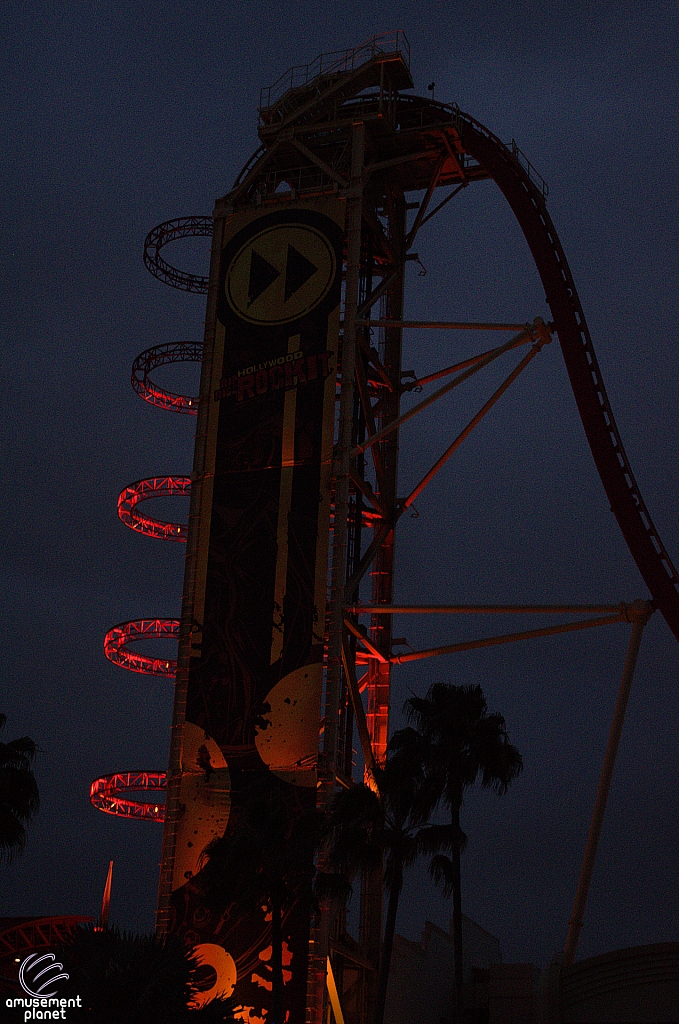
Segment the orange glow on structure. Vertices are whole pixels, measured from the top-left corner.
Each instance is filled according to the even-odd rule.
[[[180,623],[179,619],[162,618],[133,620],[121,623],[114,627],[106,634],[104,642],[104,653],[109,660],[131,671],[174,679],[176,672],[176,659],[155,658],[130,651],[128,645],[141,640],[173,638],[178,640]]]
[[[165,817],[165,805],[134,799],[128,794],[135,792],[166,792],[166,772],[140,771],[138,772],[120,772],[100,777],[90,785],[90,801],[95,808],[106,813],[124,817],[163,822]]]

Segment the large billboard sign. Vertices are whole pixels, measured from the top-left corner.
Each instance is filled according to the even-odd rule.
[[[335,389],[344,232],[344,203],[335,198],[238,212],[225,224],[220,261],[216,324],[210,364],[203,369],[204,389],[209,385],[208,437],[196,439],[206,451],[202,506],[190,530],[198,530],[197,559],[185,582],[185,600],[192,608],[194,624],[185,717],[183,735],[179,813],[174,824],[171,930],[195,948],[205,968],[206,986],[198,1001],[232,994],[244,1022],[265,1024],[271,1003],[271,908],[267,905],[208,908],[200,890],[201,853],[211,838],[229,835],[249,807],[271,794],[285,803],[294,818],[315,804],[327,585]],[[304,1024],[310,909],[300,900],[285,910],[283,933],[284,998],[290,1024]]]

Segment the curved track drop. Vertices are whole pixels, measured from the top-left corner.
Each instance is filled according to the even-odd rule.
[[[454,107],[448,107],[459,142],[459,152],[468,154],[486,170],[505,196],[526,238],[545,290],[579,412],[598,472],[627,545],[651,593],[654,605],[660,610],[675,636],[679,640],[679,577],[653,523],[631,469],[612,411],[576,287],[562,247],[545,203],[544,189],[535,184],[529,170],[523,167],[516,151],[505,145],[477,120]]]
[[[393,606],[394,536],[399,518],[554,331],[558,335],[577,404],[598,471],[627,544],[658,607],[679,639],[679,578],[652,523],[632,473],[612,413],[572,277],[545,204],[546,190],[514,144],[509,148],[473,118],[453,106],[403,93],[411,88],[408,49],[398,35],[308,66],[308,80],[283,77],[259,109],[262,146],[246,165],[230,193],[215,205],[215,259],[231,218],[256,219],[309,203],[344,200],[346,269],[340,374],[340,404],[336,424],[332,569],[325,635],[326,698],[321,803],[343,779],[351,785],[354,714],[368,771],[385,755],[388,735],[391,665],[447,652],[627,620],[625,607],[563,606],[409,606]],[[523,231],[542,281],[553,318],[552,324],[481,324],[406,322],[403,318],[403,276],[419,229],[465,186],[490,177],[500,187]],[[497,357],[520,345],[532,348],[409,496],[398,499],[398,429],[408,418]],[[402,612],[599,612],[604,617],[396,656],[391,618]],[[411,327],[493,329],[521,332],[505,344],[411,383],[401,369],[401,331]],[[198,771],[205,757],[182,761],[181,737],[186,689],[180,670],[172,754],[158,921],[161,930],[175,927],[171,901],[195,868],[185,850],[185,872],[174,875],[178,829],[185,811],[178,800],[180,775],[192,771],[198,795],[205,787]],[[177,270],[159,255],[172,240],[212,233],[209,218],[188,218],[159,224],[146,239],[144,262],[155,276],[174,287],[205,294],[208,279]],[[130,670],[174,677],[175,664],[129,650],[136,640],[174,634],[178,621],[146,619],[120,624],[107,634],[107,656]],[[147,402],[190,415],[196,401],[158,387],[150,376],[157,366],[201,357],[199,346],[166,345],[147,350],[134,364],[133,387]],[[179,477],[156,477],[130,485],[120,498],[120,516],[128,526],[149,536],[181,540],[182,526],[144,516],[137,507],[146,497],[179,492]],[[263,290],[252,289],[253,248],[247,276],[234,249],[233,310],[250,322],[248,308],[277,280],[277,315],[288,298],[288,264],[273,266],[274,251],[256,255],[267,267]],[[279,728],[259,737],[260,758],[280,774],[313,758],[311,726],[296,749],[288,749],[284,719]],[[131,772],[98,780],[93,797],[104,812],[135,816],[124,801]],[[310,967],[306,1020],[319,1024],[323,1017],[324,955]],[[401,415],[399,404],[402,394],[455,372],[460,375]],[[211,484],[201,496],[206,462],[202,448],[195,464],[194,508],[212,499]],[[365,949],[380,952],[379,920],[364,915]],[[185,625],[202,621],[191,605],[197,592],[195,575],[184,591]],[[213,400],[233,399],[236,363]],[[372,603],[360,602],[359,586],[372,568]],[[282,455],[281,469],[296,466],[293,445]],[[452,189],[436,206],[431,200],[441,185]],[[361,527],[373,526],[371,541],[362,547]],[[286,701],[272,688],[272,711]],[[382,894],[366,890],[365,908]],[[371,319],[371,309],[383,300],[379,319]],[[359,690],[366,687],[369,706],[364,710]],[[355,665],[367,665],[368,671],[359,680]],[[192,535],[187,580],[193,570]],[[212,643],[203,637],[201,658]],[[243,368],[255,361],[243,352]],[[213,352],[209,325],[206,351]],[[416,191],[421,202],[405,201]],[[369,448],[373,464],[363,465]],[[226,806],[226,783],[219,791]],[[372,345],[372,327],[380,331]],[[370,615],[369,627],[358,619]]]
[[[558,336],[577,405],[596,466],[625,541],[658,608],[679,640],[679,579],[642,498],[621,441],[568,264],[545,205],[546,189],[514,143],[508,147],[476,120],[454,106],[403,94],[411,85],[407,44],[375,37],[368,48],[334,56],[336,63],[324,66],[324,57],[302,69],[295,68],[262,96],[259,131],[262,147],[245,166],[233,189],[215,208],[216,225],[270,203],[287,188],[292,207],[307,196],[339,194],[346,200],[347,262],[339,422],[336,432],[336,517],[329,613],[325,721],[334,725],[324,733],[323,752],[333,766],[343,762],[334,727],[336,713],[342,715],[348,691],[361,738],[366,768],[386,755],[391,666],[399,662],[627,620],[613,608],[552,606],[551,611],[607,613],[602,617],[394,656],[393,614],[545,612],[540,606],[394,606],[393,533],[400,517],[553,332]],[[406,261],[419,259],[412,248],[420,228],[470,183],[490,178],[498,185],[523,231],[545,290],[552,317],[550,325],[490,324],[404,320],[403,278]],[[384,464],[396,465],[400,425],[471,374],[513,346],[533,343],[531,349],[406,499],[396,498],[397,472],[389,474]],[[401,415],[398,398],[410,388],[401,372],[401,331],[406,328],[519,330],[522,334],[495,349],[414,382],[416,386],[459,371],[459,376]],[[363,458],[370,448],[372,459],[367,468],[385,518],[365,550],[359,536],[347,556],[342,511],[363,498],[379,512],[368,487]],[[362,908],[363,948],[379,959],[380,927],[371,923],[368,896]],[[307,1020],[321,1022],[324,1010],[322,971],[317,965],[311,1005],[307,1003]],[[652,609],[642,600],[631,605],[632,638]],[[360,703],[355,665],[367,664],[368,709]],[[372,602],[359,604],[358,587],[373,566]],[[377,370],[394,400],[379,397],[369,367]],[[441,185],[450,189],[439,203],[432,198]],[[330,796],[335,782],[323,780]],[[370,627],[358,619],[370,615]],[[373,328],[381,332],[373,345]],[[344,770],[352,776],[349,757]]]

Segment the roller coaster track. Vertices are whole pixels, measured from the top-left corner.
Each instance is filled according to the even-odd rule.
[[[97,778],[90,786],[90,801],[97,810],[121,817],[163,822],[165,815],[166,772],[141,770],[116,772]],[[120,623],[108,631],[104,640],[104,653],[110,661],[130,671],[151,675],[175,681],[177,659],[151,656],[131,649],[131,645],[140,641],[178,639],[180,622],[173,618],[145,618]],[[159,497],[188,497],[191,491],[191,477],[166,475],[142,479],[126,486],[118,497],[118,516],[125,525],[144,536],[186,543],[187,525],[180,523],[166,522],[142,513],[139,508],[140,502]],[[144,351],[135,359],[132,370],[132,386],[139,396],[157,407],[196,416],[198,404],[197,398],[167,391],[151,381],[150,373],[157,367],[178,362],[201,362],[202,344],[181,342],[155,346]],[[161,225],[148,235],[144,258],[148,265],[149,238],[157,241],[156,257],[162,243],[191,234],[204,234],[207,218],[186,218],[168,225],[178,229],[173,232]],[[172,270],[180,279],[180,284],[150,267],[152,274],[174,286],[186,290],[183,272]],[[135,798],[137,794],[150,794],[150,798]]]
[[[191,216],[166,221],[153,228],[146,238],[144,246],[144,263],[151,274],[171,286],[185,291],[203,294],[207,294],[208,280],[207,276],[197,275],[179,269],[170,264],[160,255],[162,248],[170,242],[189,237],[212,237],[212,218],[203,216]]]
[[[507,146],[483,125],[457,107],[431,102],[427,108],[442,119],[435,128],[452,134],[459,156],[468,156],[500,187],[524,234],[543,285],[583,426],[597,469],[623,537],[650,592],[653,605],[660,610],[675,637],[679,638],[679,577],[653,523],[635,479],[616,424],[571,271],[545,203],[546,189],[515,145]],[[175,679],[176,661],[130,651],[130,645],[137,641],[179,636],[179,619],[146,619],[123,622],[106,633],[105,656],[128,670]],[[125,772],[104,776],[92,783],[91,803],[107,813],[162,822],[165,813],[162,804],[130,798],[131,791],[163,791],[166,781],[164,772]],[[122,490],[118,504],[119,517],[131,528],[147,536],[185,542],[186,526],[176,523],[167,523],[140,513],[139,503],[151,497],[190,494],[190,477],[168,476],[139,480]],[[201,361],[202,346],[192,343],[172,343],[145,350],[133,364],[132,383],[139,396],[158,407],[196,415],[197,398],[178,395],[157,386],[149,375],[157,366],[184,361]],[[153,230],[146,239],[144,258],[149,270],[162,281],[182,290],[205,292],[208,279],[176,270],[159,255],[165,244],[180,238],[211,234],[211,221],[203,216],[166,222]]]
[[[165,808],[163,801],[157,802],[133,799],[131,794],[138,792],[164,794],[166,787],[166,773],[162,771],[143,771],[132,772],[117,772],[95,779],[90,788],[90,801],[95,808],[105,813],[131,818],[164,822]]]
[[[187,342],[176,342],[155,346],[146,350],[135,359],[132,370],[132,387],[145,401],[164,409],[169,409],[189,415],[197,415],[198,401],[197,397],[178,394],[166,390],[160,387],[151,380],[150,374],[156,367],[179,362],[201,362],[203,347],[201,343]]]
[[[109,660],[130,671],[157,676],[174,680],[176,673],[176,660],[151,656],[130,651],[128,646],[136,641],[164,639],[179,639],[179,620],[172,618],[149,618],[120,623],[107,632],[104,642],[104,653]]]
[[[64,915],[56,915],[47,917],[6,918],[0,928],[0,965],[3,960],[40,949],[52,949],[67,942],[79,925],[91,922],[92,918],[86,916]]]
[[[481,164],[496,183],[508,202],[525,236],[544,287],[579,412],[596,467],[625,541],[652,596],[653,603],[661,612],[674,635],[679,639],[679,577],[653,523],[631,469],[613,414],[574,281],[559,239],[546,207],[543,191],[535,183],[514,152],[474,118],[452,107],[453,122],[462,150]]]
[[[191,477],[179,476],[160,477],[146,478],[128,485],[121,493],[118,499],[118,513],[120,520],[132,529],[145,535],[159,539],[176,541],[186,543],[187,528],[185,524],[164,521],[142,514],[137,507],[141,502],[150,498],[174,496],[186,497],[190,495]]]

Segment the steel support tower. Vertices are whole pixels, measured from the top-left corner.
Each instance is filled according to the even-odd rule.
[[[547,187],[514,143],[507,146],[457,106],[413,95],[407,39],[398,31],[292,69],[261,94],[258,130],[261,144],[209,218],[193,217],[167,222],[149,233],[144,259],[154,275],[176,287],[208,294],[204,344],[162,344],[140,355],[133,369],[133,387],[158,407],[198,416],[192,475],[156,478],[131,483],[119,497],[122,522],[145,535],[187,543],[182,619],[147,619],[119,624],[106,635],[106,655],[126,668],[176,679],[169,772],[116,772],[93,783],[92,800],[103,811],[165,822],[158,908],[158,932],[176,932],[195,950],[211,979],[197,1001],[233,994],[243,1021],[262,1024],[270,1010],[271,906],[217,913],[200,896],[201,853],[208,841],[229,834],[253,807],[282,801],[294,821],[314,805],[324,808],[339,787],[355,785],[354,736],[361,751],[359,771],[371,785],[388,748],[390,675],[395,663],[618,622],[633,622],[637,647],[644,621],[656,606],[679,638],[679,580],[639,492],[617,430],[570,270],[546,206]],[[398,520],[525,368],[553,337],[558,337],[592,454],[624,536],[651,593],[651,604],[515,606],[399,606],[394,603],[395,539]],[[494,179],[520,224],[545,287],[553,322],[479,323],[404,320],[404,276],[421,228],[463,190],[482,179]],[[338,1024],[371,1019],[382,930],[382,883],[374,876],[362,880],[359,942],[344,935],[342,912],[327,906],[316,919],[299,902],[284,917],[286,989],[290,1024],[322,1024],[329,996]],[[397,490],[400,426],[491,363],[525,350],[503,382],[407,496]],[[398,654],[393,651],[394,614],[564,613],[566,623]],[[419,379],[401,368],[402,332],[412,329],[498,331],[503,342]],[[178,237],[211,234],[210,277],[189,275],[166,262],[160,250]],[[183,360],[202,360],[200,396],[189,398],[162,390],[149,376],[157,366]],[[156,495],[191,494],[189,525],[161,522],[141,513],[138,503]],[[134,640],[172,636],[180,639],[177,662],[131,653]],[[167,788],[166,804],[130,798],[130,791]]]

